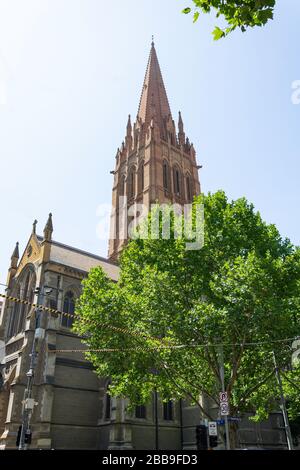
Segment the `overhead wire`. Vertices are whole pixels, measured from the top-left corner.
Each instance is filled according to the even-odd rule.
[[[270,339],[262,341],[256,341],[243,343],[239,342],[235,343],[206,343],[198,344],[194,343],[188,344],[173,344],[169,342],[167,345],[165,339],[150,336],[143,332],[139,331],[135,331],[109,324],[101,324],[94,322],[88,322],[92,325],[99,327],[112,329],[113,330],[131,336],[137,336],[150,340],[158,341],[160,344],[156,346],[149,346],[147,347],[139,346],[132,348],[119,348],[79,349],[48,349],[48,353],[78,353],[97,352],[101,353],[114,352],[140,351],[142,350],[146,351],[153,350],[171,350],[194,348],[209,348],[207,347],[217,348],[221,346],[225,347],[244,346],[244,347],[253,346],[257,346],[265,344],[282,343],[292,342],[300,338],[299,336],[291,338],[275,339],[274,340]],[[27,305],[37,309],[45,311],[48,313],[56,314],[70,318],[74,318],[74,315],[56,309],[33,303],[23,299],[21,299],[4,294],[0,294],[0,297],[15,302]],[[4,345],[0,350],[5,349]]]

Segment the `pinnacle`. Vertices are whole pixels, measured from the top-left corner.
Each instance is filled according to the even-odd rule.
[[[19,259],[19,242],[17,242],[14,250],[12,256],[12,258],[16,258]]]
[[[151,49],[146,72],[138,112],[138,117],[148,128],[153,117],[161,129],[163,126],[163,121],[167,119],[171,116],[171,112],[166,91],[165,88],[162,75],[159,64],[156,51],[153,40],[152,39]]]

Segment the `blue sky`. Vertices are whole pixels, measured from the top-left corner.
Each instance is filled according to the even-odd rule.
[[[196,147],[199,164],[203,165],[200,175],[203,192],[224,189],[230,198],[245,196],[254,203],[266,221],[277,225],[283,236],[288,236],[296,244],[300,244],[299,134],[300,106],[291,104],[292,82],[300,79],[299,45],[300,41],[300,0],[277,0],[275,20],[263,29],[252,30],[244,34],[237,32],[224,40],[213,42],[211,31],[217,22],[212,16],[201,17],[195,26],[191,17],[180,14],[182,8],[191,4],[190,0],[115,0],[111,2],[95,0],[0,0],[0,112],[0,198],[1,204],[0,259],[0,282],[5,281],[10,257],[16,241],[24,248],[34,219],[39,219],[38,232],[41,233],[49,212],[53,212],[55,240],[106,256],[108,244],[97,236],[97,206],[111,203],[112,171],[116,150],[124,138],[128,113],[136,115],[152,34],[155,38],[156,47],[173,115],[177,119],[178,110],[182,111],[186,132]]]

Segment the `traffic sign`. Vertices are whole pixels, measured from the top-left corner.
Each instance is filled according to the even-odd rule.
[[[222,403],[221,403],[220,407],[220,411],[222,416],[228,416],[229,414],[229,408],[228,403],[224,402]]]
[[[227,392],[220,392],[219,396],[220,402],[220,412],[222,416],[226,416],[229,415],[229,409],[228,396]]]
[[[235,417],[228,417],[228,421],[231,422],[236,422],[241,421],[241,418]],[[225,419],[219,419],[216,421],[217,425],[219,425],[223,426],[225,423]]]
[[[208,426],[209,436],[216,436],[218,435],[217,430],[217,423],[214,421],[210,422],[209,421]]]
[[[227,392],[221,392],[220,391],[219,396],[220,403],[224,402],[228,403],[228,396]]]

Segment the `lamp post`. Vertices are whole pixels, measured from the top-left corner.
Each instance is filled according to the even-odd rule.
[[[159,450],[159,433],[158,414],[158,393],[156,389],[154,393],[155,409],[155,449],[158,450]]]
[[[45,296],[48,296],[55,290],[59,291],[59,288],[42,286],[35,289],[35,293],[37,296],[37,305],[34,310],[34,334],[30,356],[30,362],[29,369],[26,375],[27,377],[27,383],[24,395],[22,414],[22,420],[20,436],[18,448],[20,450],[27,450],[27,444],[31,442],[30,422],[34,407],[37,404],[32,397],[32,393],[36,364],[37,354],[38,356],[37,345],[39,340],[43,339],[45,331],[44,329],[40,327],[40,319]]]
[[[281,408],[284,421],[284,425],[285,429],[288,448],[289,450],[293,450],[293,443],[291,431],[289,423],[288,415],[286,407],[286,403],[283,391],[282,382],[280,372],[277,364],[276,357],[274,351],[273,352],[273,358],[275,369],[276,378],[278,383],[278,386],[280,394],[280,406]]]
[[[26,436],[30,436],[30,421],[31,415],[33,411],[35,403],[32,397],[32,389],[34,378],[34,374],[35,370],[37,353],[36,348],[36,344],[38,339],[37,334],[37,329],[39,325],[40,311],[40,306],[42,305],[44,294],[44,290],[42,286],[41,288],[37,288],[35,292],[38,296],[37,302],[37,306],[34,311],[34,319],[35,323],[34,328],[34,334],[31,351],[30,358],[30,364],[29,369],[27,373],[27,385],[24,394],[22,417],[22,421],[20,438],[18,450],[26,450],[27,448]]]
[[[225,392],[225,388],[224,369],[224,355],[223,346],[224,345],[220,344],[219,349],[219,370],[221,382],[222,392]],[[226,450],[230,450],[230,438],[228,420],[228,416],[226,415],[224,416],[225,426],[226,446]]]

